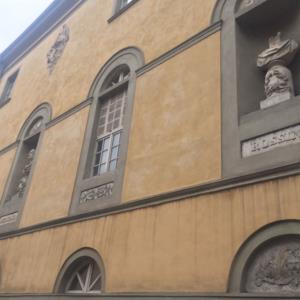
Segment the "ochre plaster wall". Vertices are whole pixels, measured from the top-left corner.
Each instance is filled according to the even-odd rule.
[[[15,149],[13,149],[4,154],[0,156],[0,196],[0,200],[5,188],[5,186],[10,170],[13,163],[13,161],[15,154]]]
[[[87,107],[70,117],[45,131],[41,141],[41,147],[39,150],[37,164],[35,167],[29,191],[26,199],[21,221],[21,227],[43,222],[53,219],[56,219],[68,215],[68,211],[71,200],[78,163],[86,124],[89,107]]]
[[[221,174],[220,131],[220,37],[218,33],[202,41],[138,78],[134,103],[134,108],[128,153],[124,179],[122,201],[124,202],[165,192],[220,178]],[[23,227],[67,216],[71,200],[83,137],[89,107],[45,130],[37,162],[26,200],[20,226]]]
[[[59,115],[85,99],[94,78],[106,61],[120,49],[131,46],[139,47],[144,53],[147,62],[157,57],[201,30],[208,27],[215,0],[189,0],[185,1],[179,0],[140,0],[123,14],[111,23],[107,22],[112,13],[113,1],[88,0],[64,22],[70,27],[70,39],[62,56],[51,75],[49,75],[47,68],[47,53],[56,39],[62,24],[23,58],[14,68],[8,71],[1,81],[0,90],[2,91],[6,80],[17,67],[21,67],[12,96],[10,103],[0,109],[0,128],[6,128],[5,132],[1,132],[0,139],[0,149],[15,141],[17,135],[24,121],[33,109],[42,102],[48,101],[53,107],[53,117]]]
[[[71,254],[82,247],[91,247],[97,249],[103,258],[106,272],[106,292],[180,291],[201,292],[225,292],[231,263],[236,252],[248,236],[264,225],[280,219],[300,219],[300,175],[288,178],[271,181],[162,205],[132,211],[54,228],[0,241],[1,273],[1,292],[51,292],[60,267]]]
[[[138,78],[134,106],[124,183],[123,194],[123,201],[136,199],[220,178],[221,174],[220,131],[220,35],[217,33],[178,55],[165,63]]]

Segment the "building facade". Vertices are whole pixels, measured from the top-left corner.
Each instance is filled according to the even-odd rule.
[[[300,299],[300,293],[300,129],[300,57],[298,50],[300,39],[300,4],[298,0],[71,0],[55,0],[33,24],[0,55],[0,282],[0,298],[23,299],[66,299],[72,297],[132,298],[263,299]]]

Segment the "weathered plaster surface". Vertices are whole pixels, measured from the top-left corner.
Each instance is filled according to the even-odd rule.
[[[219,34],[217,33],[163,64],[138,78],[128,153],[123,193],[123,201],[127,201],[180,188],[199,183],[220,178],[221,174],[220,133],[220,53]]]
[[[39,158],[33,174],[30,189],[28,193],[21,221],[21,227],[43,222],[65,216],[67,215],[71,199],[82,143],[88,112],[88,107],[55,126],[48,129],[44,134],[39,154]]]
[[[55,29],[52,33],[28,54],[24,58],[21,62],[6,74],[1,81],[0,90],[2,90],[6,80],[16,67],[21,66],[21,70],[17,79],[10,103],[0,109],[0,127],[7,130],[0,135],[0,149],[14,141],[24,121],[32,110],[41,102],[48,101],[53,107],[53,117],[59,115],[85,99],[93,80],[100,69],[111,56],[122,48],[133,46],[139,47],[144,53],[147,62],[157,57],[209,25],[210,17],[215,1],[211,0],[200,1],[196,0],[183,1],[179,0],[169,0],[157,1],[147,0],[139,1],[111,23],[106,22],[111,17],[113,1],[101,1],[91,0],[86,2],[65,21],[70,29],[70,38],[58,63],[50,77],[47,68],[47,54],[61,29],[62,24]]]
[[[300,176],[262,183],[186,200],[109,216],[54,228],[0,241],[1,273],[1,292],[51,292],[60,267],[70,254],[83,247],[94,247],[102,256],[106,272],[106,292],[182,291],[199,292],[225,292],[230,268],[235,254],[247,237],[266,224],[279,220],[300,218],[300,202],[298,201],[300,193]]]

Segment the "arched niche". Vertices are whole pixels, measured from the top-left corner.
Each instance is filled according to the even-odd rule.
[[[17,139],[18,145],[15,156],[1,200],[0,215],[0,232],[10,230],[17,227],[21,217],[21,212],[23,208],[26,197],[30,184],[35,165],[37,160],[37,156],[42,136],[46,125],[51,119],[51,115],[52,111],[51,106],[47,103],[43,103],[36,108],[29,116],[24,123],[18,135]]]
[[[295,164],[300,161],[300,123],[298,118],[300,111],[300,50],[295,51],[293,58],[290,62],[285,62],[292,75],[293,93],[281,94],[277,97],[271,98],[268,94],[267,74],[272,64],[265,68],[259,67],[258,58],[268,50],[272,49],[274,40],[278,46],[279,41],[289,43],[294,40],[300,47],[300,0],[218,0],[216,4],[211,18],[212,22],[222,21],[221,36],[221,82],[222,120],[222,167],[223,177],[230,177],[251,174],[268,170]],[[281,35],[281,41],[279,37],[279,31]],[[278,76],[276,80],[281,81]]]
[[[17,138],[18,143],[19,142],[23,139],[30,134],[30,130],[32,129],[34,125],[37,125],[36,121],[42,121],[37,123],[41,124],[36,129],[37,131],[41,131],[45,129],[45,124],[49,122],[51,120],[52,112],[52,108],[50,104],[45,102],[36,107],[30,114],[27,118],[22,126]]]
[[[242,292],[251,293],[274,293],[281,294],[290,293],[300,295],[300,221],[291,220],[289,221],[282,221],[267,225],[254,233],[245,241],[238,251],[232,264],[228,285],[228,291],[232,293]]]
[[[258,70],[256,63],[257,55],[268,47],[268,41],[270,37],[275,36],[277,32],[282,32],[282,39],[294,39],[300,43],[299,37],[300,31],[300,2],[296,0],[222,0],[218,0],[215,6],[212,17],[212,22],[223,20],[222,33],[222,52],[227,56],[222,58],[222,74],[231,75],[227,80],[228,82],[233,79],[232,84],[232,97],[235,92],[238,101],[237,110],[237,115],[240,117],[256,111],[260,110],[260,101],[265,98],[264,89],[264,72]],[[295,91],[296,96],[300,94],[300,55],[297,55],[290,66],[294,77]]]

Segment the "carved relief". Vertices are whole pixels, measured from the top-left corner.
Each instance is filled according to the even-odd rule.
[[[17,212],[7,215],[1,217],[0,220],[0,226],[1,226],[12,223],[16,222],[18,216],[18,212]]]
[[[242,157],[248,157],[254,155],[263,153],[274,149],[280,147],[298,143],[300,142],[300,125],[296,125],[291,127],[280,130],[246,141],[242,143]]]
[[[249,292],[300,292],[300,241],[298,237],[298,240],[292,241],[281,241],[267,247],[258,253],[249,269],[249,273],[247,274],[246,289]]]
[[[22,171],[23,176],[21,178],[18,184],[17,189],[17,193],[19,198],[21,198],[23,197],[27,182],[29,176],[33,161],[35,153],[35,149],[32,149],[28,152],[25,165]]]
[[[290,71],[286,66],[290,64],[298,50],[298,45],[296,41],[290,39],[282,41],[280,32],[278,32],[276,36],[269,39],[269,48],[265,50],[258,55],[257,62],[257,67],[267,71],[265,78],[265,93],[267,98],[260,102],[261,109],[266,108],[279,103],[290,99],[294,94],[294,89],[292,75]]]
[[[107,183],[109,184],[102,185],[98,187],[88,190],[86,190],[81,193],[80,200],[80,204],[95,200],[99,200],[104,198],[109,197],[112,195],[113,183]]]
[[[62,29],[59,34],[55,42],[47,54],[47,62],[49,73],[51,74],[57,62],[61,56],[67,43],[69,40],[69,29],[67,25],[63,25]]]

